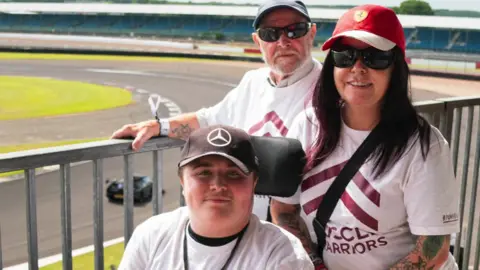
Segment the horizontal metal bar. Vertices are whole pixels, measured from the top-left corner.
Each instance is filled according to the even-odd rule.
[[[148,152],[155,150],[160,150],[179,147],[183,145],[185,141],[162,137],[152,139],[146,142],[144,146],[138,152],[134,152],[131,147],[132,140],[107,140],[95,142],[76,144],[64,146],[44,148],[40,149],[7,153],[5,154],[0,154],[0,173],[5,172],[42,167],[46,166],[84,161],[112,157],[135,153]]]
[[[480,96],[468,96],[466,97],[455,97],[441,98],[434,100],[436,101],[445,102],[446,106],[451,109],[471,106],[480,105]]]
[[[443,111],[445,107],[445,103],[441,101],[438,101],[434,100],[432,101],[420,101],[414,102],[414,105],[416,109],[419,113],[432,113],[436,112]]]
[[[61,190],[61,204],[62,238],[62,261],[63,269],[68,270],[72,270],[72,238],[71,215],[71,206],[70,169],[70,164],[62,164],[60,172],[61,172],[60,178]]]
[[[36,196],[35,173],[35,169],[29,169],[25,171],[26,187],[26,195],[27,201],[26,205],[27,209],[26,210],[27,232],[28,254],[29,270],[38,270],[38,241],[36,203]]]

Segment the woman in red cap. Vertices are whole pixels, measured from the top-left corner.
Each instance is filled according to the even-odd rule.
[[[308,155],[308,161],[304,178],[296,194],[289,198],[274,198],[271,207],[273,222],[289,229],[304,241],[310,238],[319,247],[305,245],[307,250],[322,256],[325,265],[330,269],[458,269],[453,257],[449,252],[449,235],[459,230],[458,213],[458,184],[455,180],[448,144],[440,132],[416,112],[409,96],[409,69],[405,59],[405,39],[402,26],[393,10],[378,5],[364,5],[349,10],[338,21],[332,37],[321,48],[329,51],[313,96],[313,107],[297,117],[290,129],[288,136],[300,139]]]

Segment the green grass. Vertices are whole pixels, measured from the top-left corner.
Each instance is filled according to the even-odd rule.
[[[129,91],[119,88],[108,86],[102,86],[80,82],[64,81],[46,78],[22,77],[0,76],[0,120],[6,120],[41,117],[68,114],[82,113],[128,105],[132,102],[132,95]]]
[[[124,249],[124,243],[120,243],[104,248],[104,268],[109,269],[110,265],[115,265],[115,268],[118,268],[118,266],[122,257]],[[85,254],[74,257],[72,263],[73,269],[83,270],[86,269],[94,269],[94,253],[90,252]],[[62,270],[62,261],[43,267],[39,269],[46,270]]]
[[[40,143],[32,143],[28,144],[12,145],[0,146],[0,153],[6,153],[20,151],[36,149],[42,148],[59,146],[72,144],[83,143],[94,141],[109,139],[107,138],[91,138],[89,139],[83,139],[63,141],[46,142]],[[12,172],[0,173],[0,177],[7,177],[23,173],[23,171],[10,171]]]

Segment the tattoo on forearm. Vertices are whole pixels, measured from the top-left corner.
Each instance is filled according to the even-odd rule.
[[[430,270],[437,269],[443,264],[445,259],[448,254],[449,236],[421,236],[417,238],[417,242],[415,247],[406,257],[401,260],[390,269],[394,270],[408,270],[412,269],[419,270]]]
[[[293,234],[299,238],[302,244],[307,252],[308,253],[316,252],[315,248],[312,241],[307,227],[303,220],[299,214],[300,210],[300,206],[296,206],[296,213],[280,213],[275,217],[273,217],[275,223]]]
[[[422,251],[423,255],[429,260],[430,260],[436,257],[442,247],[443,244],[445,240],[445,236],[428,236],[424,241]]]
[[[173,128],[171,132],[173,133],[175,138],[183,139],[186,140],[193,131],[189,124],[180,124],[178,127],[174,128]]]

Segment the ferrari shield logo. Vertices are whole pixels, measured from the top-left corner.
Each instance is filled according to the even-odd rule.
[[[356,22],[360,22],[367,18],[368,14],[368,12],[364,10],[359,10],[354,13],[354,19]]]

